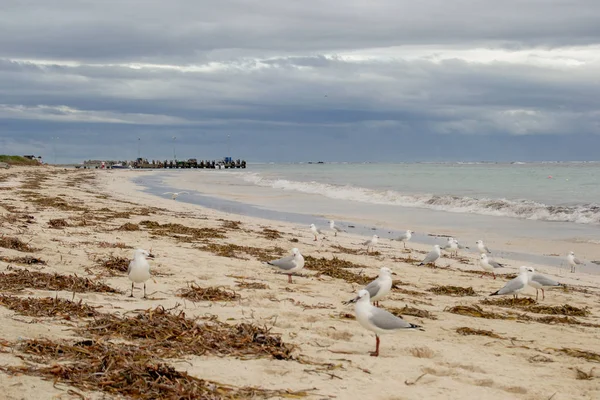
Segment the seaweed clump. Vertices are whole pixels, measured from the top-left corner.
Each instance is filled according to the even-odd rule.
[[[235,292],[218,287],[208,287],[204,288],[191,283],[189,287],[179,290],[177,296],[187,299],[194,302],[203,301],[234,301],[239,299],[240,295]]]
[[[10,257],[0,256],[0,260],[8,263],[12,263],[30,265],[35,264],[42,265],[46,265],[46,261],[42,259],[27,255],[29,256],[17,257]]]
[[[121,317],[111,314],[105,314],[91,322],[79,331],[83,334],[90,333],[96,336],[103,337],[119,336],[131,340],[141,341],[144,348],[160,357],[174,358],[189,354],[202,355],[206,353],[244,358],[255,358],[268,357],[281,360],[291,360],[294,347],[283,342],[281,338],[270,333],[269,329],[246,323],[231,325],[220,322],[215,319],[204,323],[199,323],[197,318],[186,318],[184,312],[172,313],[160,306],[131,317]]]
[[[210,228],[195,228],[175,223],[171,223],[161,224],[157,222],[144,220],[146,221],[141,221],[139,225],[144,226],[156,235],[173,237],[181,241],[185,241],[189,242],[202,239],[222,239],[226,238],[222,229]]]
[[[243,281],[236,281],[236,286],[243,289],[269,289],[269,287],[267,284],[259,282],[250,282],[242,280]]]
[[[127,258],[110,255],[106,259],[99,261],[99,266],[106,269],[112,273],[125,273],[128,271],[130,260]]]
[[[467,287],[467,288],[455,286],[436,286],[429,289],[427,291],[435,294],[442,295],[461,297],[468,296],[477,296],[477,294],[472,287]]]
[[[14,237],[2,236],[0,239],[0,247],[16,250],[23,252],[32,252],[36,250],[28,245],[30,244],[24,242],[18,238]]]
[[[460,327],[456,329],[457,333],[464,336],[476,335],[485,336],[489,337],[494,338],[502,339],[502,337],[492,331],[479,329],[473,329],[469,327]]]
[[[0,303],[1,305],[22,315],[33,317],[54,317],[59,316],[65,319],[69,320],[73,317],[91,317],[98,314],[95,309],[81,301],[77,302],[59,298],[34,298],[30,297],[26,298],[15,297],[15,296],[0,295]]]
[[[516,308],[525,311],[540,314],[574,316],[586,317],[591,314],[587,307],[581,308],[567,304],[556,306],[550,306],[538,304],[536,301],[530,298],[502,298],[500,299],[485,299],[480,302],[483,304],[511,308]]]
[[[363,284],[367,284],[372,281],[375,277],[363,275],[362,273],[358,274],[347,270],[350,268],[367,268],[366,266],[354,263],[334,257],[330,260],[323,257],[317,258],[310,256],[304,256],[305,263],[304,268],[311,270],[317,271],[319,275],[323,275],[344,280],[351,283]]]
[[[49,227],[55,229],[61,229],[70,226],[68,222],[64,219],[50,219],[48,222]]]
[[[273,229],[267,228],[262,228],[264,229],[258,233],[265,238],[270,240],[274,240],[282,238],[282,234],[278,231]]]
[[[0,272],[0,290],[11,290],[16,291],[26,289],[61,290],[75,292],[92,292],[119,293],[121,292],[101,282],[95,282],[87,278],[79,277],[75,275],[64,275],[47,273],[36,271],[30,271],[26,269],[19,269],[9,273]]]
[[[242,246],[230,243],[226,244],[211,243],[207,243],[197,249],[204,251],[208,251],[218,256],[223,257],[240,259],[244,259],[241,255],[243,254],[252,256],[260,261],[265,262],[284,254],[284,249],[277,247],[270,249],[266,249],[249,246]]]
[[[122,231],[139,231],[140,229],[139,225],[129,222],[127,222],[119,227],[117,230]]]
[[[434,320],[438,318],[430,312],[426,310],[416,308],[406,305],[402,308],[386,308],[386,310],[395,315],[401,318],[405,315],[407,315]]]
[[[29,356],[29,364],[22,366],[1,366],[0,370],[6,373],[16,375],[24,374],[41,377],[56,382],[61,382],[85,391],[101,391],[109,395],[143,400],[160,399],[239,399],[247,398],[298,397],[307,396],[306,392],[292,392],[284,390],[269,390],[258,388],[240,388],[194,377],[178,370],[155,357],[150,350],[127,344],[84,340],[73,343],[34,339],[25,341],[18,345],[19,350]],[[35,360],[42,365],[34,365]]]

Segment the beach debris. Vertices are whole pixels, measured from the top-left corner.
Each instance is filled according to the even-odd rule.
[[[46,297],[44,298],[36,298],[32,297],[24,298],[6,295],[0,295],[0,303],[1,305],[22,315],[39,318],[40,317],[54,317],[59,316],[65,319],[69,320],[74,317],[78,317],[82,318],[95,316],[99,313],[92,307],[82,301],[74,302],[66,299]]]
[[[57,229],[61,229],[70,226],[70,224],[64,219],[51,219],[48,221],[48,225],[50,228]]]
[[[472,287],[461,287],[449,285],[450,286],[434,286],[426,291],[439,295],[443,295],[459,297],[470,296],[477,296],[477,292],[474,291]]]
[[[76,205],[71,204],[66,201],[60,197],[45,196],[41,194],[36,192],[26,191],[20,191],[19,194],[28,201],[40,207],[45,208],[54,208],[63,211],[85,211],[86,208]]]
[[[576,316],[585,317],[591,315],[591,313],[588,307],[581,308],[567,304],[556,306],[551,306],[541,305],[531,298],[519,298],[515,299],[513,298],[491,299],[486,298],[486,299],[481,300],[481,304],[512,308],[517,308],[526,311],[541,314]]]
[[[306,256],[304,267],[309,270],[317,271],[318,272],[317,276],[324,275],[334,278],[345,280],[346,282],[355,283],[363,285],[369,283],[377,277],[364,275],[362,272],[357,274],[347,270],[351,268],[370,269],[364,265],[353,263],[349,261],[338,258],[334,256],[332,259],[320,258],[316,258],[312,256]]]
[[[57,273],[47,273],[36,271],[30,271],[26,269],[14,269],[8,273],[0,272],[0,290],[7,290],[16,291],[26,289],[57,290],[61,290],[80,293],[87,292],[121,293],[121,292],[101,282],[96,282],[86,278],[79,277],[75,275],[61,275]]]
[[[205,239],[225,239],[224,230],[215,228],[195,228],[176,223],[171,223],[161,224],[157,222],[144,220],[140,222],[139,225],[143,226],[150,230],[154,234],[156,235],[173,237],[179,240],[186,241]],[[178,235],[184,235],[182,236],[176,236]]]
[[[249,246],[243,246],[229,243],[225,244],[213,243],[207,243],[199,247],[195,247],[199,250],[210,252],[217,256],[230,258],[243,259],[242,255],[249,255],[255,257],[258,261],[265,262],[270,260],[274,257],[280,256],[284,254],[285,250],[279,247],[267,248],[261,248]]]
[[[558,349],[554,349],[555,351],[572,357],[585,359],[591,362],[600,362],[600,354],[595,352],[585,350],[570,348],[563,348]]]
[[[0,247],[9,249],[16,250],[23,252],[33,252],[36,250],[29,245],[30,244],[23,242],[20,238],[6,236],[2,236],[0,239]]]
[[[259,282],[250,282],[243,280],[241,281],[236,281],[236,286],[242,289],[269,289],[269,287],[267,284]]]
[[[99,261],[98,265],[103,268],[106,269],[114,275],[114,273],[123,273],[123,274],[127,273],[129,267],[130,259],[124,257],[109,255],[108,257]]]
[[[258,232],[259,234],[265,238],[270,240],[274,240],[279,239],[283,237],[282,233],[280,231],[265,227],[263,227],[263,230]]]
[[[177,296],[181,297],[194,302],[205,301],[234,301],[240,299],[241,296],[234,291],[226,289],[222,287],[202,287],[198,286],[194,283],[192,283],[186,288],[181,289],[177,292]]]
[[[231,325],[219,321],[213,316],[209,321],[201,323],[199,318],[187,318],[184,312],[180,311],[176,313],[159,306],[154,309],[147,310],[134,316],[123,317],[112,314],[104,314],[91,321],[78,331],[83,335],[90,334],[100,337],[120,337],[130,340],[134,340],[144,348],[160,357],[173,358],[181,357],[185,355],[203,355],[208,353],[223,356],[232,356],[246,359],[266,357],[281,360],[294,360],[293,354],[294,346],[284,343],[280,337],[271,333],[269,329],[246,323]]]
[[[503,339],[503,337],[497,334],[492,331],[479,329],[475,329],[468,327],[458,327],[460,328],[456,328],[456,332],[461,335],[465,336],[476,335],[485,336],[493,338]]]
[[[222,223],[222,228],[226,229],[235,230],[240,230],[242,225],[241,221],[237,221],[221,219],[217,219],[217,221],[221,221]]]
[[[332,245],[331,248],[335,250],[337,250],[338,253],[342,253],[346,254],[357,255],[361,254],[364,252],[361,250],[353,249],[344,247],[340,245]]]
[[[594,373],[595,367],[592,367],[588,373],[587,371],[587,373],[580,369],[576,367],[575,366],[576,375],[576,379],[579,380],[591,380],[595,377]]]
[[[122,231],[139,231],[140,229],[139,225],[129,222],[126,223],[122,225],[118,228],[115,230]]]
[[[46,261],[43,260],[39,258],[27,255],[28,256],[16,257],[12,257],[0,256],[0,261],[3,261],[9,263],[14,263],[18,264],[31,265],[35,264],[40,265],[46,265]]]
[[[438,318],[430,312],[426,310],[420,309],[406,305],[403,308],[385,307],[385,309],[396,316],[401,318],[406,315],[435,320]]]
[[[459,305],[451,307],[447,307],[444,311],[459,315],[475,317],[489,319],[514,319],[504,315],[497,313],[486,311],[480,307],[476,305]]]
[[[24,340],[13,347],[28,356],[30,363],[22,366],[1,366],[0,371],[17,376],[23,374],[42,377],[52,381],[70,385],[81,390],[90,391],[100,391],[113,396],[133,398],[141,400],[162,399],[226,399],[269,398],[273,397],[284,398],[299,398],[307,395],[309,391],[269,390],[249,387],[241,388],[195,377],[179,371],[158,358],[149,350],[131,344],[115,343],[91,340],[82,340],[75,342],[40,340]]]

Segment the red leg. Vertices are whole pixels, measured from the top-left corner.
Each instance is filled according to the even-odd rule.
[[[542,291],[543,297],[543,301],[545,298],[545,293],[543,288],[541,289]]]
[[[290,274],[288,274],[288,283],[290,283],[291,285],[292,281],[292,275]]]
[[[376,348],[375,352],[370,353],[371,356],[373,356],[377,357],[379,354],[380,339],[379,336],[376,335]]]

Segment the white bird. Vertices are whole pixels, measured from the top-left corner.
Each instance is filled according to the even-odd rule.
[[[345,232],[344,230],[336,226],[334,220],[330,220],[329,223],[329,228],[334,231],[334,236],[337,236],[337,233],[340,232]]]
[[[392,285],[393,281],[391,276],[393,273],[390,269],[386,267],[382,267],[379,274],[378,278],[368,284],[364,289],[368,291],[370,296],[370,301],[375,303],[378,307],[379,303],[379,300],[386,296],[391,290]],[[354,302],[354,299],[342,303],[347,304]]]
[[[584,263],[582,261],[575,257],[575,255],[573,251],[570,251],[567,257],[567,260],[571,268],[570,272],[573,273],[575,272],[575,267],[578,265],[583,265]]]
[[[498,295],[513,295],[516,299],[518,294],[522,292],[527,286],[529,282],[530,272],[533,273],[533,268],[525,266],[520,266],[520,274],[515,278],[506,283],[502,288],[495,292],[489,295],[491,296]]]
[[[504,267],[504,265],[497,262],[493,260],[488,258],[487,254],[483,253],[480,256],[479,264],[482,268],[484,271],[492,273],[494,279],[496,279],[495,272],[494,274],[494,269]],[[483,273],[482,275],[479,277],[483,277]]]
[[[374,352],[370,353],[371,356],[379,356],[380,339],[378,335],[390,333],[397,331],[416,330],[423,330],[422,327],[408,322],[396,316],[385,310],[377,308],[371,304],[370,299],[369,290],[361,289],[355,299],[350,302],[356,303],[355,308],[356,318],[360,325],[376,334],[376,348]]]
[[[292,283],[292,275],[293,273],[301,270],[304,266],[304,258],[301,254],[298,248],[292,248],[292,255],[275,260],[267,262],[267,264],[278,267],[283,272],[288,274],[288,283]]]
[[[374,249],[374,247],[378,242],[379,236],[375,234],[370,239],[362,243],[363,246],[367,246],[367,253],[369,253],[369,248]]]
[[[410,241],[414,232],[410,230],[406,230],[406,232],[395,239],[394,240],[403,242],[404,246],[405,249],[406,247],[406,242]]]
[[[562,284],[541,274],[535,272],[535,268],[531,267],[531,272],[529,272],[529,278],[528,285],[536,289],[536,301],[538,298],[538,291],[541,290],[543,295],[543,300],[545,299],[545,295],[544,288],[547,287],[556,287],[565,286]]]
[[[131,294],[129,297],[133,297],[134,283],[143,283],[144,294],[142,298],[146,298],[146,281],[151,278],[150,269],[150,265],[146,258],[154,258],[154,256],[149,252],[143,249],[135,249],[133,260],[130,261],[127,273],[128,274],[128,278],[132,281]]]
[[[171,197],[174,201],[179,195],[184,194],[188,194],[188,192],[184,191],[180,192],[166,192],[162,194],[171,194]]]
[[[486,254],[484,253],[491,254],[491,251],[487,248],[489,247],[485,246],[482,240],[478,240],[476,243],[479,251],[481,254]]]
[[[451,255],[458,254],[458,243],[453,237],[449,237],[447,240],[447,244],[441,249],[448,251]]]
[[[321,229],[316,227],[315,224],[310,224],[310,229],[313,234],[315,238],[314,241],[317,241],[318,239],[318,235],[323,233]]]
[[[441,253],[440,246],[438,245],[433,245],[433,250],[426,255],[422,262],[418,264],[419,266],[427,264],[433,264],[435,267],[435,262],[441,257]]]

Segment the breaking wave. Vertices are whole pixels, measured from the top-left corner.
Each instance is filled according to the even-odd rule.
[[[446,195],[420,194],[405,194],[391,190],[377,190],[347,185],[335,185],[316,182],[306,182],[281,179],[271,179],[263,177],[257,173],[250,173],[242,175],[245,181],[256,185],[289,191],[294,191],[325,196],[331,198],[368,203],[422,208],[459,213],[467,213],[535,220],[570,222],[584,224],[600,224],[600,204],[587,204],[572,206],[563,206],[549,205],[529,200],[519,200],[480,198]]]

